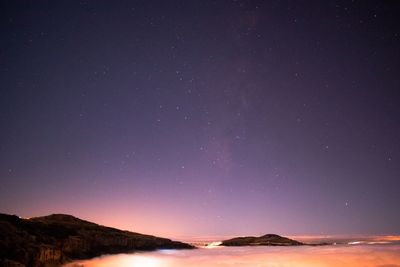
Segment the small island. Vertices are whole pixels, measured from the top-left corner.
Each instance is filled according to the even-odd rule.
[[[306,245],[306,244],[295,240],[284,237],[274,234],[268,234],[258,237],[249,236],[245,237],[238,237],[222,241],[220,245],[221,246],[293,246]]]
[[[44,267],[59,266],[69,261],[81,259],[87,259],[105,254],[111,254],[124,253],[138,251],[147,251],[159,249],[191,249],[195,247],[188,244],[154,236],[119,230],[114,228],[102,226],[97,224],[80,219],[70,215],[60,214],[55,214],[47,216],[27,219],[23,219],[14,215],[0,214],[0,266],[11,267]]]

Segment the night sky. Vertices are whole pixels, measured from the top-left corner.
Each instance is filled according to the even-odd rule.
[[[144,1],[0,1],[0,212],[26,217],[65,213],[109,226],[168,237],[261,234],[399,234],[400,219],[400,3],[396,1]]]

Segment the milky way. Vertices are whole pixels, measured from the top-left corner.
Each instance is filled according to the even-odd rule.
[[[67,213],[106,225],[137,231],[168,236],[195,236],[278,233],[286,234],[394,234],[399,232],[400,174],[400,67],[400,5],[394,1],[329,1],[239,1],[40,1],[3,1],[0,5],[0,123],[0,211],[27,217],[56,213]]]

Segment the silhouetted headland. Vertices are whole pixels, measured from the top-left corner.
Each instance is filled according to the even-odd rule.
[[[15,267],[42,267],[59,266],[64,263],[72,260],[92,258],[104,254],[112,254],[139,251],[147,251],[159,249],[190,249],[195,247],[188,244],[154,236],[125,231],[103,226],[74,217],[70,215],[56,214],[28,219],[23,219],[14,215],[0,214],[0,266]]]
[[[293,246],[306,245],[306,244],[295,240],[284,237],[274,234],[268,234],[258,237],[249,236],[245,237],[238,237],[222,241],[221,246]]]

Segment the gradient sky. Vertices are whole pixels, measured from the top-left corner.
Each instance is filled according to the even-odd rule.
[[[0,212],[28,217],[59,213],[67,213],[102,224],[135,231],[166,236],[200,236],[278,233],[283,234],[395,234],[400,232],[400,6],[399,1],[143,1],[1,1],[0,8]]]

